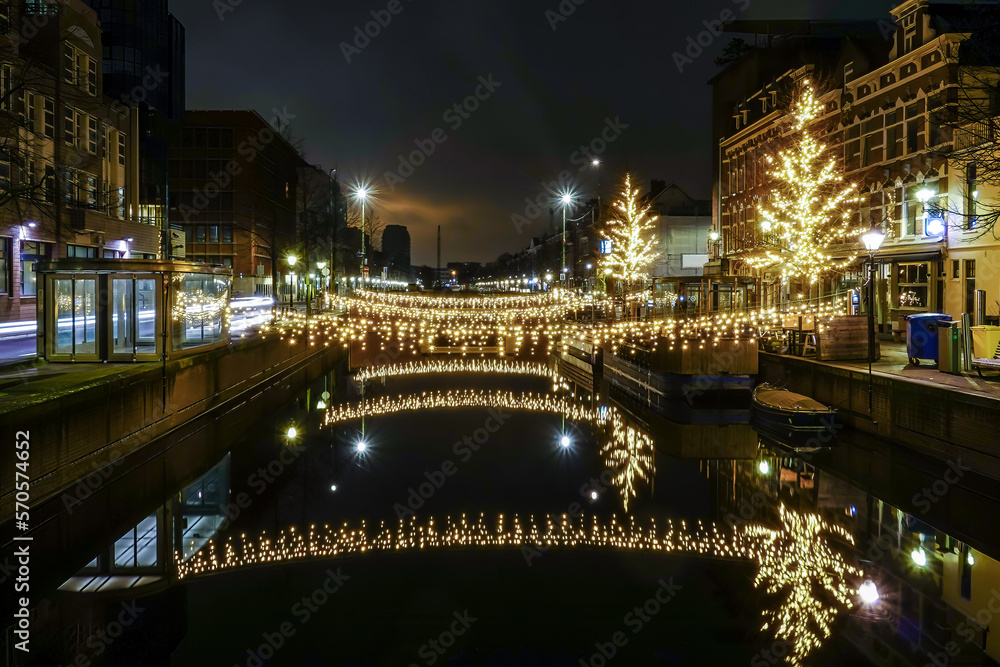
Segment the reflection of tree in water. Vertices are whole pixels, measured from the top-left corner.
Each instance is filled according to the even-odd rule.
[[[655,472],[653,441],[646,432],[626,424],[620,411],[610,406],[605,413],[610,424],[610,439],[602,447],[600,452],[604,457],[604,464],[607,469],[614,471],[613,483],[617,486],[622,497],[624,509],[628,511],[629,500],[636,496],[638,483],[651,483]]]
[[[853,546],[854,538],[842,527],[826,522],[817,514],[793,512],[780,503],[779,514],[782,525],[780,531],[757,526],[747,526],[746,530],[758,536],[762,543],[757,560],[759,568],[754,584],[770,595],[777,596],[782,600],[771,610],[766,610],[762,631],[771,630],[777,638],[790,644],[787,664],[800,665],[805,657],[819,648],[830,635],[832,623],[843,610],[852,606],[856,592],[847,580],[863,575],[861,570],[849,564],[840,553],[829,546],[831,537]]]
[[[773,528],[759,524],[723,524],[628,517],[622,521],[613,516],[605,520],[593,515],[501,515],[494,517],[464,515],[437,520],[432,516],[375,523],[359,522],[285,529],[272,536],[265,531],[255,536],[231,536],[220,546],[213,539],[189,559],[175,553],[178,580],[248,567],[385,552],[424,551],[436,549],[483,549],[535,547],[558,548],[598,548],[659,553],[682,553],[757,564],[759,569],[754,584],[775,600],[764,612],[763,628],[788,645],[785,663],[798,666],[830,636],[833,621],[854,603],[855,593],[851,579],[862,574],[830,544],[831,539],[854,545],[850,534],[813,513],[798,513],[778,505],[779,524]]]

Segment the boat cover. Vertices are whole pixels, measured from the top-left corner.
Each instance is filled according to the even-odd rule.
[[[772,407],[786,410],[801,411],[829,411],[828,406],[806,396],[779,389],[758,389],[754,395],[759,402]]]

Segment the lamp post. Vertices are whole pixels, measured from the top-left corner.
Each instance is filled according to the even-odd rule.
[[[572,201],[572,195],[565,191],[560,197],[562,212],[562,231],[561,244],[562,248],[561,257],[561,266],[563,270],[563,276],[567,277],[566,266],[566,209]]]
[[[296,276],[292,270],[297,262],[298,258],[294,255],[288,255],[286,259],[290,269],[290,284],[289,297],[290,307],[294,307],[294,298],[293,287],[291,281]]]
[[[869,414],[872,415],[873,403],[873,389],[872,364],[875,358],[875,315],[874,311],[875,299],[875,266],[874,257],[884,239],[884,235],[879,226],[873,224],[870,230],[861,236],[861,240],[869,255],[868,269],[869,269],[867,297],[868,301],[867,315],[868,319],[868,361],[869,383]]]
[[[360,260],[360,273],[363,282],[365,275],[365,267],[367,264],[365,241],[365,205],[369,192],[366,187],[361,186],[355,192],[355,196],[361,203],[361,249],[359,254]]]

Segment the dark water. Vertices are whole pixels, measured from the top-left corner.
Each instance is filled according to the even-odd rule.
[[[481,525],[477,535],[500,535],[497,525],[546,525],[546,516],[565,519],[582,543],[550,545],[534,539],[503,547],[455,544],[400,550],[369,548],[340,556],[255,565],[183,580],[179,585],[131,588],[94,603],[94,595],[67,592],[57,597],[41,640],[50,652],[39,664],[188,665],[736,665],[990,664],[982,647],[997,655],[997,639],[966,617],[992,622],[991,594],[1000,602],[997,536],[986,519],[993,508],[973,472],[948,473],[948,464],[895,454],[887,445],[843,433],[827,451],[797,452],[759,435],[747,424],[682,426],[619,409],[618,442],[612,423],[569,419],[543,412],[440,408],[364,419],[322,427],[321,392],[334,389],[326,404],[357,400],[357,387],[342,379],[337,390],[328,379],[266,419],[202,480],[182,493],[184,509],[160,510],[160,539],[198,549],[216,527],[217,555],[226,544],[326,526],[365,529],[370,545],[403,522],[427,522]],[[545,393],[553,389],[548,379],[502,376],[397,377],[368,383],[364,400],[453,388]],[[722,542],[637,549],[595,537],[594,523],[640,541],[654,522],[661,537],[671,525],[675,541],[716,531]],[[857,588],[867,578],[881,594],[874,605],[860,602]],[[612,403],[578,393],[577,400],[591,410]],[[738,554],[717,545],[742,543]]]

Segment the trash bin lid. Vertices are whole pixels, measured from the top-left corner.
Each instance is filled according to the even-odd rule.
[[[934,321],[943,320],[952,321],[953,319],[950,315],[939,313],[918,313],[905,316],[908,321],[914,320],[927,321]]]

